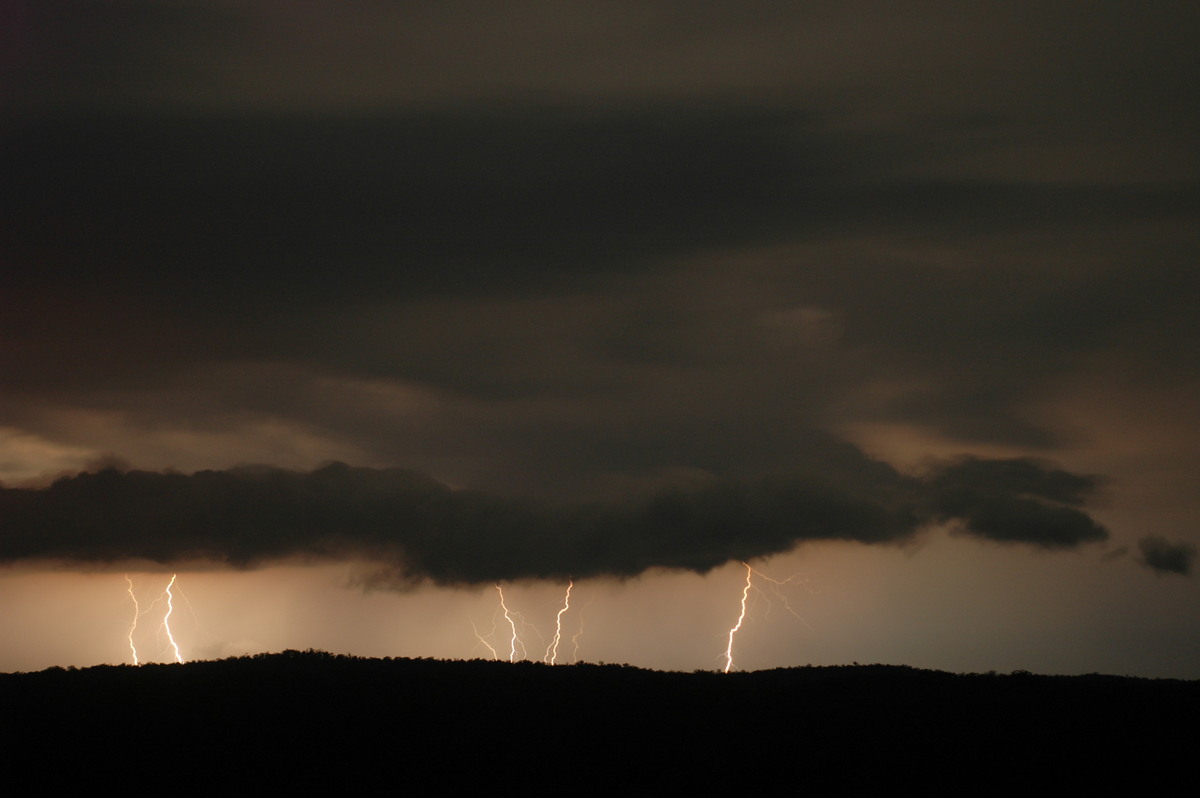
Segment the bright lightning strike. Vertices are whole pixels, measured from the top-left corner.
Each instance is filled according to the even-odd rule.
[[[501,583],[494,584],[499,600],[492,618],[492,629],[486,634],[481,633],[474,621],[468,617],[478,644],[482,644],[497,661],[502,658],[498,650],[501,646],[495,642],[501,614],[510,629],[508,662],[528,659],[530,650],[536,644],[531,640],[527,643],[521,636],[535,635],[537,647],[546,646],[542,662],[549,664],[556,664],[563,638],[563,619],[572,607],[571,602],[574,580],[569,580],[562,603],[555,616],[556,628],[553,637],[548,644],[545,636],[519,612],[509,607]],[[582,627],[582,618],[579,630],[572,639],[577,655]]]
[[[167,608],[159,628],[165,633],[176,662],[180,664],[184,662],[170,625],[170,620],[174,610],[174,594],[171,588],[176,587],[177,574],[173,574],[161,596],[153,601],[145,610],[141,609],[140,604],[135,593],[132,579],[127,574],[123,576],[127,584],[127,592],[135,609],[127,634],[127,639],[134,665],[142,664],[135,642],[135,634],[140,618],[151,610],[156,604],[165,599]],[[180,596],[187,602],[190,610],[190,604],[181,591]]]
[[[543,662],[553,665],[556,661],[562,628],[562,616],[570,609],[570,596],[573,585],[573,580],[570,580],[565,594],[563,607],[559,610],[556,616],[556,630],[551,643],[548,647],[544,657]]]
[[[728,634],[728,639],[727,648],[725,653],[726,661],[724,672],[727,673],[733,668],[733,643],[735,634],[741,627],[746,615],[748,594],[752,586],[752,578],[754,571],[749,564],[742,562],[747,570],[745,585],[742,592],[741,605],[741,610],[736,623],[730,630]]]
[[[505,619],[509,622],[512,632],[509,661],[513,663],[516,659],[516,651],[519,641],[517,628],[515,619],[506,605],[501,585],[498,582],[495,586],[499,595],[500,605],[503,611]]]
[[[127,591],[133,603],[135,610],[128,633],[128,641],[131,652],[134,665],[140,665],[139,659],[134,641],[134,633],[136,629],[138,620],[141,615],[140,607],[136,597],[133,591],[133,584],[131,579],[125,574],[125,579],[127,583]]]
[[[173,610],[173,597],[171,589],[176,580],[177,575],[173,574],[165,589],[165,595],[167,599],[167,611],[162,622],[162,627],[173,650],[175,659],[177,663],[183,663],[179,648],[174,638],[171,630],[169,621]]]
[[[749,595],[752,589],[767,602],[764,617],[768,617],[772,603],[768,592],[774,595],[791,615],[810,629],[808,622],[792,607],[784,590],[789,585],[807,586],[807,581],[796,574],[785,579],[776,579],[754,568],[745,561],[741,563],[746,569],[746,578],[741,597],[740,612],[736,623],[729,631],[726,651],[724,672],[728,674],[733,668],[733,644],[735,635],[742,627],[751,609],[748,605]],[[770,586],[765,589],[755,582],[755,575]]]

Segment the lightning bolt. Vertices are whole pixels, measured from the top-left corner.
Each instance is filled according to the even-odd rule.
[[[139,659],[133,638],[134,632],[136,629],[138,620],[141,615],[140,606],[134,593],[132,581],[126,573],[125,580],[127,583],[127,591],[133,603],[135,610],[128,633],[128,641],[132,656],[133,662],[135,666],[140,664]]]
[[[209,635],[201,622],[199,617],[196,613],[194,608],[186,594],[183,590],[181,585],[176,585],[175,588],[178,592],[180,597],[183,601],[191,617],[199,632],[204,635]]]
[[[810,629],[812,628],[805,618],[798,614],[790,604],[786,595],[783,591],[783,587],[790,584],[797,584],[807,587],[807,580],[801,579],[799,573],[782,580],[777,580],[756,569],[752,569],[754,573],[772,585],[771,591],[791,615]],[[768,607],[767,612],[769,615],[770,602],[768,597]],[[755,588],[765,597],[761,589]],[[810,593],[814,592],[809,588]]]
[[[746,581],[742,593],[740,613],[736,623],[729,631],[727,647],[725,654],[726,662],[723,673],[729,673],[733,666],[733,643],[735,634],[741,627],[746,616],[748,596],[752,586],[752,578],[754,571],[748,563],[741,563],[746,569]]]
[[[473,620],[469,618],[475,635],[480,643],[482,643],[491,653],[494,660],[499,660],[499,655],[495,648],[489,643],[487,639],[478,632],[478,629]],[[493,625],[492,635],[495,631],[495,623]]]
[[[579,627],[576,633],[572,638],[573,649],[572,662],[578,662],[578,652],[580,645],[579,641],[584,631],[584,618],[583,613],[591,604],[594,599],[594,595],[578,613]]]
[[[569,580],[564,599],[563,607],[559,610],[556,616],[556,630],[554,636],[550,645],[547,649],[543,661],[552,665],[556,662],[558,647],[561,638],[562,624],[562,616],[570,609],[570,596],[573,585],[573,580]]]
[[[167,601],[167,611],[163,619],[161,627],[165,632],[173,650],[175,659],[177,663],[183,663],[179,648],[174,638],[171,630],[169,621],[173,610],[173,597],[171,589],[175,582],[177,575],[173,574],[165,589],[165,594]]]
[[[729,631],[725,659],[724,673],[729,673],[733,668],[733,647],[734,637],[746,620],[749,611],[748,604],[749,594],[752,589],[765,600],[767,605],[764,617],[769,617],[772,602],[767,592],[754,581],[756,576],[770,585],[768,589],[793,617],[810,629],[812,628],[808,623],[791,605],[783,589],[789,585],[799,585],[807,587],[807,580],[801,578],[800,574],[794,574],[785,579],[776,579],[754,568],[745,561],[741,563],[746,569],[746,578],[741,597],[740,613],[736,623]]]
[[[516,652],[519,641],[518,633],[515,619],[506,604],[501,586],[498,582],[495,587],[499,595],[501,609],[503,610],[504,616],[511,626],[512,634],[510,648],[509,662],[514,662],[516,659]]]
[[[579,628],[575,635],[572,638],[573,649],[572,660],[573,663],[578,661],[579,639],[583,633],[583,617],[581,612],[579,619]]]
[[[492,619],[492,630],[486,635],[482,634],[472,618],[468,617],[477,641],[490,651],[494,660],[502,659],[497,645],[491,642],[496,636],[500,616],[502,615],[510,630],[508,662],[514,662],[529,658],[529,649],[533,644],[532,640],[528,645],[522,638],[522,633],[536,635],[538,646],[546,644],[546,638],[537,627],[528,621],[523,614],[509,607],[501,584],[494,584],[499,600]],[[562,639],[562,629],[563,617],[571,607],[570,600],[574,582],[570,579],[565,593],[562,607],[558,610],[556,618],[556,631],[552,641],[546,647],[543,662],[550,664],[555,664]]]

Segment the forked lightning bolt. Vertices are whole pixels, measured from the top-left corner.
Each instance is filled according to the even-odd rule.
[[[569,580],[564,599],[563,607],[558,612],[556,618],[556,630],[550,646],[548,646],[543,662],[553,665],[556,661],[562,628],[562,616],[570,609],[570,596],[573,585],[573,580]]]
[[[484,636],[479,633],[478,628],[472,619],[468,618],[472,626],[475,635],[479,642],[483,644],[491,653],[494,660],[498,660],[499,656],[496,650],[488,641]],[[492,635],[495,633],[495,624],[493,623]]]
[[[807,586],[806,580],[801,579],[797,573],[783,580],[777,580],[756,569],[752,569],[754,574],[771,584],[770,590],[792,616],[811,630],[811,626],[806,619],[799,615],[791,605],[782,588],[786,585],[795,584]],[[761,588],[756,587],[759,593],[765,596]],[[767,614],[769,614],[770,603],[768,597],[768,607]]]
[[[741,605],[741,610],[736,623],[730,630],[728,634],[728,639],[727,648],[725,653],[726,661],[724,672],[729,673],[733,666],[733,643],[735,634],[741,627],[746,616],[748,595],[752,585],[752,576],[754,571],[748,563],[742,562],[746,569],[746,581],[742,592]]]
[[[578,653],[580,645],[580,640],[584,630],[584,619],[583,614],[586,609],[591,606],[594,596],[580,610],[578,614],[579,626],[578,630],[572,638],[573,649],[572,660],[573,663],[578,662]]]
[[[509,662],[514,662],[516,659],[516,651],[519,640],[517,628],[515,619],[505,603],[504,595],[500,584],[498,582],[495,586],[499,595],[500,603],[504,616],[511,626],[512,634],[510,648]]]
[[[493,616],[492,630],[487,635],[481,634],[474,621],[469,619],[477,641],[486,647],[494,659],[502,659],[496,647],[491,641],[496,635],[499,615],[503,616],[510,630],[509,651],[508,662],[515,662],[519,659],[525,659],[529,656],[527,644],[521,638],[522,630],[517,626],[528,627],[538,638],[538,645],[545,643],[547,639],[521,613],[509,608],[501,583],[494,584],[499,599],[499,603]],[[556,629],[552,639],[546,647],[542,662],[552,665],[556,664],[563,633],[563,617],[571,608],[571,599],[574,582],[570,579],[566,588],[562,605],[558,610],[555,618]],[[577,655],[582,628],[582,622],[579,630],[572,639]]]
[[[183,663],[179,648],[174,638],[171,630],[169,621],[173,610],[173,597],[171,589],[175,582],[177,575],[173,574],[165,589],[165,595],[167,599],[167,611],[163,619],[162,627],[173,650],[174,656],[177,663]]]
[[[173,635],[170,625],[170,619],[174,609],[172,588],[175,584],[178,575],[173,574],[164,591],[163,595],[154,601],[146,610],[142,610],[133,589],[133,581],[126,575],[124,576],[127,586],[127,592],[134,606],[134,612],[128,632],[127,637],[134,665],[140,665],[141,663],[134,640],[134,634],[141,616],[147,613],[160,600],[165,598],[167,609],[160,626],[165,633],[177,663],[183,662],[179,647]]]
[[[139,604],[133,590],[133,584],[131,579],[125,574],[128,593],[133,603],[135,610],[128,633],[128,641],[131,652],[134,665],[139,665],[140,663],[133,637],[136,629],[138,620],[141,614]]]
[[[741,597],[740,613],[736,623],[729,631],[726,651],[724,672],[728,673],[733,667],[733,648],[734,636],[741,628],[747,617],[749,592],[753,589],[767,601],[767,615],[771,605],[770,599],[761,587],[753,583],[755,574],[770,584],[769,589],[791,615],[806,626],[809,626],[806,620],[797,613],[790,603],[787,596],[783,591],[783,587],[790,584],[804,585],[806,581],[801,579],[797,574],[782,580],[775,579],[754,568],[744,561],[740,563],[746,568],[746,578]]]

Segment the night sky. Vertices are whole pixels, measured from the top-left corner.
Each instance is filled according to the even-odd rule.
[[[1200,489],[1200,104],[1200,13],[1192,3],[1074,2],[356,2],[42,0],[4,4],[0,25],[0,671],[129,661],[130,580],[144,606],[178,573],[177,635],[188,659],[310,647],[368,655],[465,657],[509,654],[495,584],[525,618],[526,655],[541,660],[568,582],[574,579],[570,657],[676,669],[721,668],[750,563],[755,570],[736,668],[877,661],[961,671],[1101,672],[1200,678]],[[163,659],[160,606],[139,620],[142,651]]]

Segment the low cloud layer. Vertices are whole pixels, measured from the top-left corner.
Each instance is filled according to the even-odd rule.
[[[382,566],[374,581],[398,586],[430,581],[442,584],[474,584],[502,580],[636,575],[654,567],[705,572],[724,563],[786,552],[803,541],[844,540],[870,544],[902,542],[930,524],[948,522],[979,538],[1061,549],[1107,538],[1105,530],[1079,508],[1096,480],[1053,469],[1035,460],[960,460],[941,464],[919,478],[904,476],[864,456],[858,465],[871,479],[808,475],[731,479],[705,475],[655,490],[637,500],[557,503],[456,490],[414,471],[356,468],[336,463],[308,473],[262,467],[180,474],[105,469],[60,479],[45,489],[2,489],[0,501],[0,559],[103,563],[139,557],[166,564],[205,559],[243,568],[287,557],[368,558]]]
[[[1070,548],[1087,541],[1103,540],[1106,536],[1104,529],[1086,514],[1076,509],[1097,486],[1096,478],[1055,470],[1029,459],[982,459],[968,458],[933,471],[926,484],[931,496],[929,509],[934,518],[949,522],[958,521],[968,534],[1003,542],[1026,542],[1047,548]]]
[[[1146,566],[1159,574],[1169,574],[1190,575],[1197,552],[1195,547],[1185,542],[1172,543],[1160,536],[1147,536],[1139,540],[1140,561]]]

